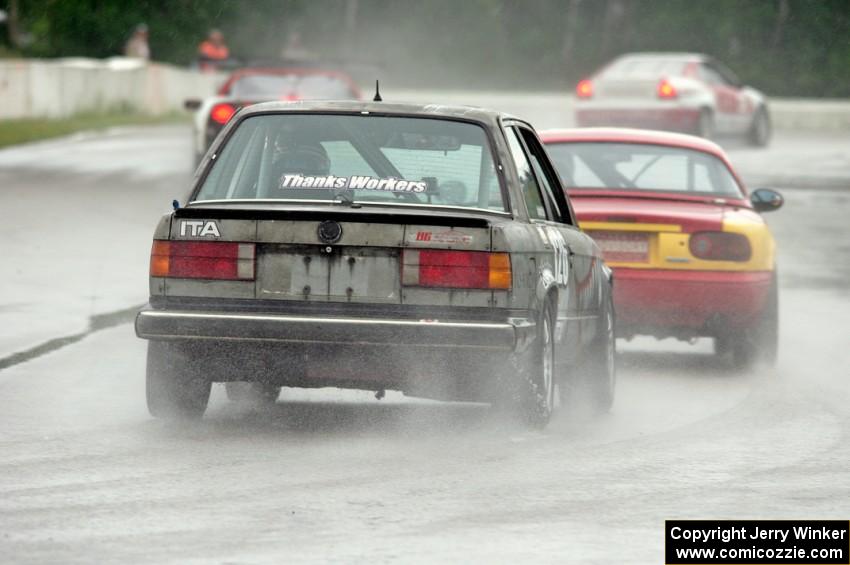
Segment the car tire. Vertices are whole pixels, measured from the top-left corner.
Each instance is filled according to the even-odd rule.
[[[206,409],[210,396],[211,382],[202,376],[194,366],[190,352],[176,344],[159,341],[149,341],[147,353],[146,382],[146,396],[149,413],[156,418],[171,420],[201,418]]]
[[[703,108],[700,112],[695,129],[694,134],[705,139],[712,139],[715,133],[715,125],[713,112],[707,108]]]
[[[591,347],[589,360],[584,373],[592,407],[596,413],[603,413],[609,411],[614,402],[616,385],[616,350],[615,327],[615,313],[612,299],[608,297],[603,313],[603,324]]]
[[[755,113],[747,135],[747,139],[750,145],[758,147],[764,147],[768,145],[771,135],[771,124],[769,115],[765,107],[760,107]]]
[[[778,301],[778,283],[775,274],[770,287],[766,304],[755,327],[750,329],[727,332],[715,338],[715,353],[719,356],[731,355],[733,368],[740,370],[749,370],[760,364],[769,367],[775,366],[778,355],[779,322]]]
[[[281,390],[281,386],[267,383],[234,381],[225,383],[226,394],[229,400],[238,404],[259,405],[267,405],[274,404],[278,398]]]
[[[532,344],[517,360],[518,385],[519,389],[515,399],[515,405],[523,422],[534,429],[542,429],[548,424],[555,409],[555,376],[554,333],[555,311],[553,300],[547,300],[540,315],[537,325],[537,336]]]
[[[778,282],[776,274],[774,273],[765,308],[761,315],[759,324],[756,329],[755,338],[759,347],[758,361],[768,367],[775,367],[778,356],[779,326],[779,317]]]

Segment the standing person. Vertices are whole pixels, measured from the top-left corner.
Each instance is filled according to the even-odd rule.
[[[302,61],[315,58],[313,53],[308,50],[303,44],[301,40],[301,36],[299,31],[295,30],[290,33],[286,44],[281,52],[281,57],[284,59],[294,61]]]
[[[148,42],[148,26],[143,23],[139,23],[135,28],[132,34],[125,45],[124,52],[125,56],[147,60],[150,60],[150,50]]]
[[[225,43],[222,32],[216,29],[213,29],[209,31],[206,41],[205,39],[198,47],[198,62],[199,68],[203,71],[209,71],[216,70],[217,66],[229,59],[229,49]]]

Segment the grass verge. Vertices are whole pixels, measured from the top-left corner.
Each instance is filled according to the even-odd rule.
[[[151,125],[155,124],[188,122],[192,119],[189,113],[176,112],[158,116],[151,116],[138,113],[118,112],[111,113],[83,113],[67,118],[52,119],[42,118],[32,119],[0,120],[0,147],[8,146],[62,136],[81,131],[106,129],[111,127],[125,125]]]

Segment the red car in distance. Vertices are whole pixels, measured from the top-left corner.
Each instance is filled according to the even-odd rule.
[[[323,100],[359,100],[362,94],[353,79],[346,72],[304,65],[275,67],[267,66],[242,68],[233,72],[219,89],[215,96],[204,100],[190,99],[183,102],[186,109],[195,110],[194,129],[195,163],[199,162],[212,142],[239,108],[262,102],[274,101]]]
[[[774,240],[760,213],[777,209],[784,203],[780,194],[769,189],[757,189],[750,196],[722,149],[710,141],[690,135],[623,128],[587,128],[541,132],[541,138],[568,192],[580,225],[599,244],[607,263],[614,271],[614,298],[619,336],[628,338],[640,334],[689,340],[698,337],[713,337],[717,355],[730,355],[736,366],[747,367],[758,361],[775,361],[778,335],[778,297]]]
[[[712,138],[716,135],[744,136],[751,145],[766,146],[771,135],[771,126],[768,101],[764,94],[740,81],[731,70],[715,59],[699,53],[631,53],[620,56],[592,75],[576,84],[575,122],[578,127],[614,126],[643,128],[674,131]]]

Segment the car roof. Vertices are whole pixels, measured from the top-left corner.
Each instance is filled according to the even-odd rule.
[[[439,104],[423,104],[367,101],[347,101],[303,100],[290,102],[280,101],[268,102],[252,105],[239,112],[243,116],[276,112],[321,113],[367,113],[379,115],[418,116],[433,118],[442,118],[475,121],[491,126],[498,127],[499,120],[508,119],[518,119],[508,114],[494,110],[476,107],[443,105]]]
[[[230,74],[230,78],[257,75],[285,75],[292,74],[315,75],[332,75],[346,77],[351,77],[345,71],[323,67],[315,66],[305,66],[293,65],[291,66],[267,66],[245,67],[235,70]]]
[[[636,52],[632,53],[626,53],[617,57],[617,60],[628,59],[641,59],[664,60],[704,61],[710,59],[707,55],[699,53],[689,52]]]
[[[543,143],[590,142],[635,143],[662,145],[696,150],[711,154],[727,161],[724,151],[718,145],[704,138],[685,134],[662,131],[627,128],[599,127],[594,128],[551,129],[538,132]]]

